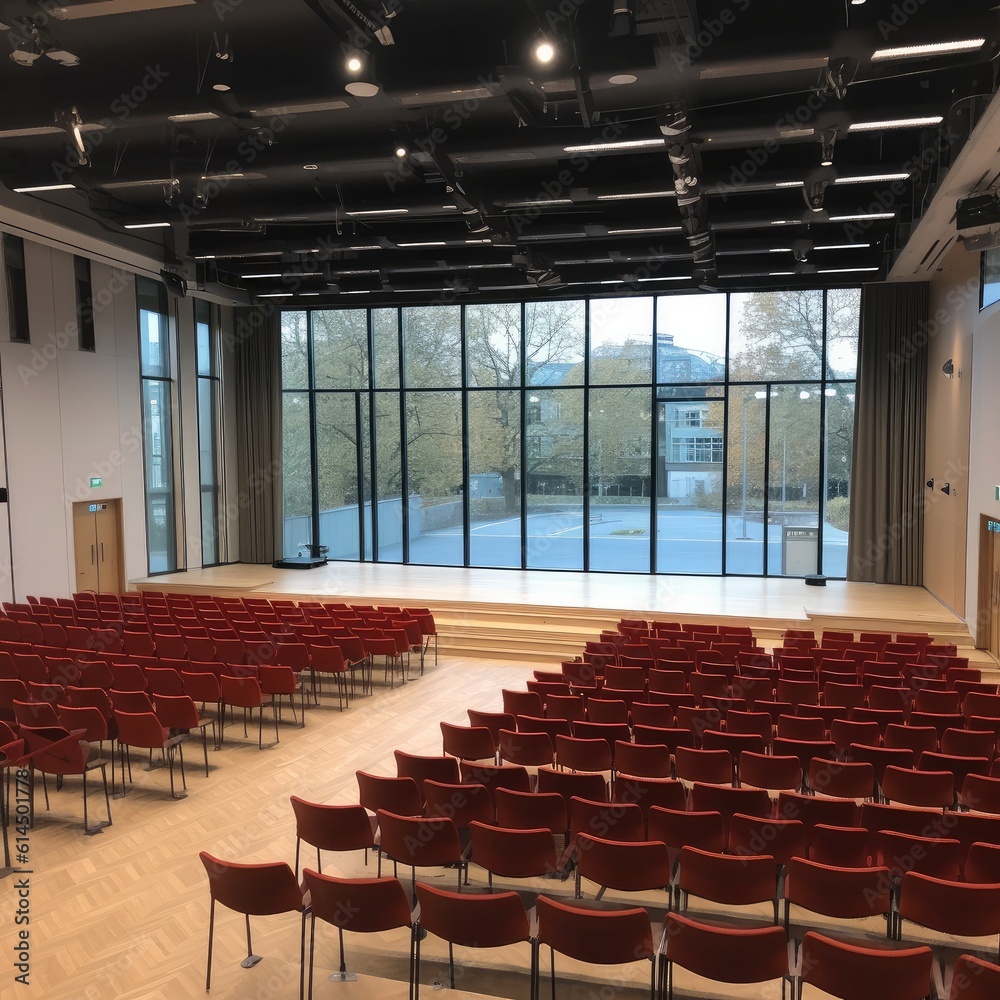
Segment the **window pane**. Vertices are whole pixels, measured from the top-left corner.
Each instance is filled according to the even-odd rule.
[[[589,422],[590,474],[590,569],[600,571],[650,572],[650,525],[651,467],[650,444],[650,386],[624,389],[595,389],[590,392]]]
[[[167,318],[165,314],[145,309],[139,309],[141,369],[143,376],[163,378],[170,378],[170,357],[168,335],[169,331]]]
[[[860,303],[861,291],[858,287],[857,288],[831,289],[827,292],[827,354],[828,378],[845,379],[852,379],[856,377],[860,320]]]
[[[826,486],[822,572],[832,577],[846,577],[852,454],[855,408],[855,386],[851,382],[828,387],[826,401]]]
[[[203,300],[198,299],[194,301],[196,329],[196,358],[197,374],[206,376],[214,374],[211,329],[212,309],[211,304]]]
[[[318,463],[319,525],[320,544],[328,546],[330,559],[359,559],[359,510],[356,406],[354,393],[317,393],[316,398],[316,422]]]
[[[519,386],[521,378],[521,306],[518,302],[491,305],[469,306],[466,310],[466,338],[468,361],[468,382],[470,386]]]
[[[12,341],[29,342],[29,320],[24,252],[24,244],[21,238],[8,233],[3,233],[3,252],[6,276],[10,337]]]
[[[657,416],[658,454],[657,572],[721,574],[722,536],[723,436],[724,402],[693,396],[693,398],[662,401]]]
[[[405,383],[408,388],[432,388],[459,387],[461,383],[461,311],[459,306],[405,307],[402,312],[405,366]]]
[[[726,569],[727,573],[761,575],[763,571],[765,472],[765,440],[768,391],[765,385],[733,386],[729,394]]]
[[[281,320],[282,350],[282,387],[288,389],[305,389],[309,387],[307,318],[306,312],[283,312]]]
[[[582,370],[585,347],[585,307],[582,301],[528,303],[525,307],[525,370],[526,384],[540,386],[562,385],[568,382],[583,383]]]
[[[470,563],[477,566],[498,566],[519,568],[521,564],[520,481],[521,477],[520,438],[520,391],[483,390],[469,393],[468,413],[469,431]]]
[[[205,566],[217,564],[219,560],[218,552],[217,509],[217,492],[213,489],[203,489],[201,493],[202,554],[202,562]]]
[[[324,310],[311,312],[313,339],[315,388],[320,389],[362,389],[368,387],[368,335],[366,310]]]
[[[74,277],[76,297],[76,314],[78,330],[78,344],[80,350],[92,351],[96,349],[91,270],[91,262],[89,258],[74,256]]]
[[[364,550],[361,558],[369,562],[373,557],[372,510],[371,455],[371,433],[370,393],[360,393],[362,469],[360,500],[363,506],[364,536]]]
[[[527,522],[527,568],[581,569],[583,552],[583,389],[535,389],[528,394],[527,401],[524,464],[528,497]]]
[[[818,533],[821,388],[815,384],[775,387],[771,402],[769,465],[770,469],[769,488],[768,575],[802,576],[818,572]]]
[[[283,516],[283,535],[282,554],[287,557],[307,554],[305,546],[312,543],[312,513],[309,399],[306,393],[286,393],[282,395],[283,410],[282,414]]]
[[[401,467],[400,394],[394,393],[375,393],[375,411],[376,415],[375,440],[378,534],[378,559],[382,561],[403,562],[402,476]],[[411,536],[419,526],[419,515],[414,513],[410,526]]]
[[[412,393],[406,395],[408,488],[411,507],[410,562],[444,565],[462,565],[464,561],[462,479],[462,439],[461,394],[457,392]],[[418,499],[418,511],[412,511]]]
[[[730,303],[730,378],[736,381],[813,379],[821,377],[823,338],[823,292],[814,290],[741,293],[732,295]]]
[[[215,394],[216,380],[202,377],[197,379],[198,405],[198,431],[200,484],[205,485],[215,485],[217,481],[214,440],[214,432],[216,415],[215,406]]]
[[[399,388],[399,312],[394,308],[372,309],[372,321],[374,344],[374,358],[375,384],[376,388]]]
[[[146,485],[148,558],[150,573],[164,572],[176,569],[176,554],[173,491],[173,472],[171,394],[170,383],[145,379],[142,383],[142,392]]]
[[[726,334],[726,294],[697,294],[662,296],[657,299],[657,320],[656,349],[657,381],[661,383],[691,383],[723,380],[725,376]]]
[[[590,384],[636,383],[650,382],[652,378],[653,298],[634,297],[592,300],[590,308]]]

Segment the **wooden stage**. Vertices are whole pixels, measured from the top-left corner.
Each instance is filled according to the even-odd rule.
[[[440,634],[441,649],[455,655],[551,662],[579,652],[581,642],[624,617],[677,619],[750,624],[767,646],[777,642],[785,628],[842,628],[858,630],[926,631],[945,641],[972,648],[973,640],[965,623],[923,588],[830,581],[826,587],[807,587],[801,579],[544,572],[339,562],[308,570],[237,564],[133,580],[134,589],[371,604],[425,606],[433,610]],[[990,663],[987,653],[976,655]]]

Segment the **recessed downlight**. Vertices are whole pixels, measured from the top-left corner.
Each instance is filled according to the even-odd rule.
[[[360,98],[371,98],[377,95],[380,90],[379,85],[363,81],[352,81],[345,86],[345,90],[353,96]]]
[[[608,82],[613,85],[618,86],[630,85],[636,83],[638,78],[636,75],[629,73],[622,73],[612,75],[608,78]]]
[[[218,92],[227,92],[231,91],[231,86],[227,84],[223,83],[215,83],[212,89]]]
[[[312,163],[307,164],[303,165],[303,169],[309,171],[315,171],[319,169],[318,164]]]

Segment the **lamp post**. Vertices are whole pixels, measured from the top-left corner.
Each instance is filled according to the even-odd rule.
[[[747,416],[749,403],[751,398],[759,400],[767,399],[767,391],[756,391],[752,398],[748,393],[743,400],[743,442],[742,465],[742,534],[739,540],[747,540],[747,443]]]

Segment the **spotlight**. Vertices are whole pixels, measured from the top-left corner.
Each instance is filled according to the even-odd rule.
[[[405,159],[409,155],[409,151],[406,146],[400,143],[395,146],[394,153],[395,157],[401,160]]]
[[[348,58],[345,65],[348,72],[355,74],[359,73],[363,67],[363,61],[356,53]]]
[[[539,62],[543,64],[548,64],[554,59],[556,52],[555,46],[546,38],[542,37],[536,43],[533,52],[534,58]]]
[[[953,379],[955,369],[953,359],[948,359],[942,366],[942,371],[946,378]]]
[[[83,122],[75,106],[69,112],[61,111],[55,114],[55,123],[65,129],[72,145],[77,154],[79,166],[90,166],[89,157],[82,133]]]

